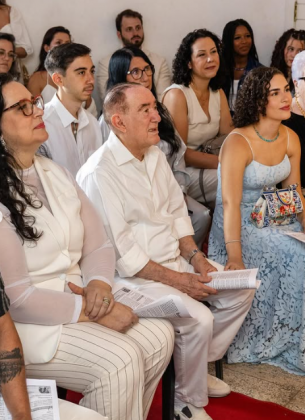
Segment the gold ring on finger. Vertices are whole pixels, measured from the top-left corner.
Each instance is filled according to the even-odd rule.
[[[103,298],[103,303],[108,306],[110,305],[110,300],[106,297]]]

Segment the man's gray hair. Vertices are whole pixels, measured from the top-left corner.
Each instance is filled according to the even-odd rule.
[[[118,112],[125,114],[129,108],[127,103],[126,90],[127,90],[136,86],[142,86],[137,84],[131,83],[120,83],[111,88],[107,93],[104,101],[103,108],[104,119],[108,125],[112,126],[111,119],[112,115]]]
[[[294,82],[294,80],[298,81],[300,77],[305,76],[305,51],[302,51],[298,53],[294,58],[291,69],[292,73],[292,79]]]

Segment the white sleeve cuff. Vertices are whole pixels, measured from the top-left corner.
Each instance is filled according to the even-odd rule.
[[[70,320],[71,325],[73,323],[77,323],[81,312],[82,306],[82,296],[80,295],[74,295],[75,299],[75,306],[71,321]]]
[[[180,217],[174,220],[174,225],[175,229],[178,234],[178,238],[180,239],[186,236],[193,236],[194,234],[194,229],[193,229],[190,217],[186,216],[187,217]]]
[[[132,277],[137,273],[148,263],[150,259],[136,242],[132,247],[124,256],[117,260],[116,267],[120,277],[124,278],[125,277]]]
[[[106,277],[100,276],[92,276],[90,277],[84,282],[86,287],[87,285],[88,287],[89,282],[92,280],[98,280],[102,281],[107,284],[112,288],[112,282],[108,279]]]

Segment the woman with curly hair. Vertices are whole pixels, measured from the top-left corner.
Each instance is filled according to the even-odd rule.
[[[264,187],[273,187],[281,181],[283,188],[293,184],[298,184],[297,189],[305,209],[305,201],[301,194],[300,181],[300,145],[298,136],[290,129],[282,125],[281,121],[290,118],[291,93],[287,81],[281,72],[274,68],[260,67],[251,71],[247,76],[237,98],[233,121],[236,129],[230,133],[223,145],[220,154],[220,164],[218,169],[219,181],[215,210],[209,245],[209,257],[221,264],[225,265],[225,270],[234,270],[248,268],[258,268],[258,278],[262,281],[244,323],[228,351],[228,362],[260,362],[273,364],[293,373],[305,374],[305,325],[304,296],[305,249],[304,244],[285,234],[289,231],[299,232],[305,229],[305,216],[304,211],[298,215],[299,219],[289,225],[258,228],[251,223],[250,218],[254,205],[261,196]]]
[[[227,97],[232,115],[234,111],[234,106],[238,90],[239,90],[248,72],[254,68],[262,66],[259,60],[254,41],[254,36],[253,31],[248,22],[242,19],[237,19],[227,23],[223,31],[222,39],[223,47],[222,55],[226,66],[226,77],[223,89]]]
[[[291,68],[294,57],[300,52],[304,50],[305,46],[305,30],[296,30],[292,28],[283,33],[281,37],[277,41],[274,49],[272,55],[271,62],[270,66],[279,69],[283,73],[289,84],[291,92],[294,90],[294,86],[293,81],[291,78]]]
[[[176,129],[187,146],[185,157],[188,172],[191,178],[191,183],[188,191],[191,197],[210,206],[214,207],[215,203],[217,184],[217,176],[218,156],[207,153],[207,143],[218,135],[228,134],[232,128],[232,122],[226,96],[221,88],[223,79],[223,68],[221,60],[221,42],[215,34],[205,29],[199,29],[190,33],[182,40],[173,62],[173,84],[166,90],[163,100],[173,119]]]

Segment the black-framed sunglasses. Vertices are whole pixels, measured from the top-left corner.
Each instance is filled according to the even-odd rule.
[[[17,58],[18,57],[16,53],[12,52],[8,52],[8,54],[4,49],[0,49],[0,59],[2,59],[7,55],[8,58],[14,62]]]
[[[129,74],[133,77],[134,80],[138,80],[142,78],[143,74],[143,72],[145,72],[147,76],[151,76],[154,74],[155,70],[154,66],[152,65],[146,65],[143,70],[139,68],[136,67],[126,73]]]
[[[19,107],[19,109],[23,112],[24,116],[29,116],[33,115],[34,105],[38,108],[43,110],[44,108],[44,102],[42,96],[38,96],[30,100],[28,99],[23,99],[7,108],[2,111],[5,112],[14,108]]]

